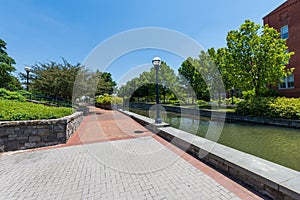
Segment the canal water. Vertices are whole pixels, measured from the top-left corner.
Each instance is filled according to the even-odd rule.
[[[224,145],[259,157],[295,170],[300,171],[300,129],[289,128],[251,123],[237,122],[226,122],[219,138],[217,142]],[[190,133],[195,134],[201,137],[205,137],[209,126],[211,122],[210,118],[204,117],[196,117],[192,115],[181,115],[177,113],[168,112],[163,120],[171,125],[172,127],[177,128]],[[148,111],[135,109],[129,109],[133,112],[149,117]]]

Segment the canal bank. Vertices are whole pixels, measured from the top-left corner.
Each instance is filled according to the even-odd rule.
[[[298,171],[300,171],[300,138],[299,129],[269,125],[236,121],[230,120],[226,122],[211,117],[207,117],[187,114],[180,114],[172,112],[161,112],[163,121],[167,123],[172,127],[215,142],[261,158]],[[153,119],[155,118],[155,111],[152,107],[150,110],[135,109],[131,108],[130,111]]]
[[[234,179],[243,183],[263,194],[267,195],[273,199],[300,199],[300,172],[279,165],[257,157],[225,146],[191,134],[171,127],[156,127],[153,120],[149,118],[133,113],[126,111],[121,111],[155,132],[160,136],[174,145],[179,147],[199,159],[221,171]]]
[[[195,108],[188,108],[176,106],[172,106],[162,105],[165,110],[169,112],[173,112],[177,113],[195,115],[207,117],[211,117],[212,115],[216,120],[218,118],[222,120],[225,118],[226,121],[237,121],[255,123],[262,124],[279,126],[300,129],[300,120],[287,119],[277,118],[257,117],[249,116],[238,115],[238,114],[227,112],[222,112],[214,110],[202,109],[200,109],[195,106]],[[130,103],[128,108],[134,108],[148,110],[155,105],[152,104],[142,103]]]

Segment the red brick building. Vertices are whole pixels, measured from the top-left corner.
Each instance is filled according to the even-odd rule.
[[[289,97],[300,97],[300,0],[288,0],[282,4],[263,18],[263,22],[271,27],[275,28],[280,32],[283,39],[287,39],[288,50],[296,53],[291,57],[291,58],[287,68],[295,68],[293,74],[288,77],[284,79],[283,78],[284,82],[278,85],[279,93],[282,95]]]

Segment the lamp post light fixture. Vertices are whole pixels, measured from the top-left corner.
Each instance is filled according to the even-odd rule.
[[[160,106],[159,93],[158,76],[158,71],[161,64],[161,59],[159,57],[155,57],[154,59],[153,57],[152,63],[154,66],[156,70],[156,118],[155,123],[159,124],[162,123],[162,120],[160,116]]]
[[[27,66],[26,65],[25,70],[27,74],[27,79],[26,86],[26,90],[29,91],[29,73],[31,69],[31,68]]]

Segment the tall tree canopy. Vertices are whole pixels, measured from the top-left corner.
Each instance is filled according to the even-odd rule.
[[[95,72],[91,72],[85,69],[82,65],[78,63],[74,65],[70,64],[63,58],[63,62],[59,63],[51,61],[47,63],[38,63],[32,67],[30,74],[32,75],[30,77],[31,81],[30,88],[33,92],[40,93],[48,96],[59,97],[71,100],[73,95],[73,90],[76,77],[77,79],[75,90],[75,97],[79,98],[82,96],[91,96],[104,94],[106,93],[111,94],[116,83],[113,81],[110,73],[97,71]],[[23,73],[23,78],[25,75]]]
[[[196,60],[190,57],[183,62],[181,66],[178,70],[180,79],[179,79],[181,84],[185,87],[188,97],[189,98],[191,96],[193,103],[195,99],[203,99],[204,96],[207,96],[207,88],[204,81],[201,76],[199,71],[197,71],[196,66]]]
[[[171,95],[172,93],[176,92],[177,86],[176,82],[177,78],[175,73],[174,70],[169,67],[166,62],[162,61],[161,66],[160,64],[158,80],[159,85],[160,93],[163,97],[163,101],[166,102],[166,97]],[[148,79],[152,81],[156,79],[155,74],[156,74],[156,70],[155,67],[152,67],[149,74]]]
[[[260,95],[266,90],[268,85],[273,84],[277,84],[281,78],[286,77],[293,69],[286,69],[285,64],[287,64],[290,58],[293,54],[293,52],[288,52],[285,40],[280,38],[280,33],[267,25],[261,27],[261,26],[247,19],[245,23],[240,26],[239,30],[233,30],[228,33],[227,38],[227,47],[218,50],[210,49],[209,51],[222,70],[227,80],[227,85],[244,90],[255,90],[256,95]]]
[[[201,99],[204,100],[209,101],[212,96],[216,93],[220,93],[220,88],[222,88],[222,81],[219,70],[207,52],[201,51],[197,59],[194,59],[190,57],[185,60],[182,64],[178,71],[180,75],[180,83],[185,86],[187,93],[188,91],[190,97],[195,98],[192,94],[195,94],[197,99]]]
[[[69,63],[64,59],[62,63],[59,63],[51,61],[47,63],[38,63],[33,66],[30,72],[31,75],[30,78],[31,81],[30,88],[33,92],[40,93],[48,96],[59,97],[71,100],[73,91],[73,85],[78,71],[83,67],[79,64],[73,65]]]
[[[155,89],[156,71],[154,67],[153,67],[147,72],[143,72],[140,76],[133,79],[127,82],[125,86],[120,90],[120,92],[121,96],[126,90],[126,94],[131,94],[131,99],[137,99],[138,102],[142,97],[145,101],[154,100],[155,94]],[[176,81],[177,77],[173,69],[172,69],[168,66],[166,62],[162,62],[159,69],[159,81],[158,79],[159,85],[160,95],[161,95],[164,102],[166,102],[167,98],[173,96],[178,90],[178,86]]]
[[[230,73],[230,68],[229,70],[225,67],[224,63],[226,63],[227,49],[225,48],[219,48],[216,52],[214,48],[212,48],[208,50],[208,55],[209,53],[210,57],[214,62],[217,68],[218,69],[224,84],[226,90],[229,90],[233,88],[234,86],[234,81],[231,74]]]
[[[113,82],[112,75],[110,73],[106,72],[100,72],[98,69],[95,73],[95,75],[97,78],[98,82],[97,84],[96,95],[111,94],[112,94],[115,86],[116,86],[116,82],[114,80]]]
[[[12,75],[12,71],[13,72],[16,70],[14,66],[12,65],[16,64],[14,60],[14,59],[9,56],[8,55],[6,51],[7,50],[6,46],[6,42],[4,40],[0,39],[0,88],[2,87],[13,90],[17,89],[21,89],[21,85],[18,79]]]

